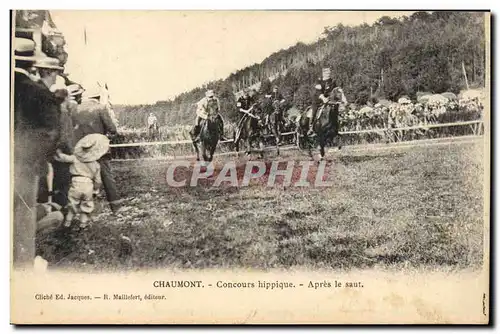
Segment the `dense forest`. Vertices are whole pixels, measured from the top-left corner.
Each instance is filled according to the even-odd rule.
[[[382,17],[372,25],[365,24],[353,27],[341,25],[326,27],[320,39],[312,44],[299,43],[289,48],[272,54],[260,63],[249,66],[234,73],[225,79],[212,82],[179,95],[172,100],[160,101],[151,105],[114,105],[120,125],[131,127],[144,127],[147,114],[154,112],[162,125],[191,124],[195,116],[195,103],[202,98],[207,88],[214,89],[221,102],[225,118],[233,121],[239,118],[235,105],[235,94],[245,87],[256,86],[264,93],[270,91],[271,83],[278,85],[291,106],[302,109],[311,103],[311,89],[320,76],[322,67],[330,67],[337,83],[343,87],[349,102],[361,105],[380,99],[396,100],[404,94],[414,99],[418,92],[457,92],[466,87],[465,74],[471,87],[480,87],[484,85],[485,75],[485,41],[484,14],[477,12],[455,12],[438,11],[434,12],[417,12],[401,18]]]

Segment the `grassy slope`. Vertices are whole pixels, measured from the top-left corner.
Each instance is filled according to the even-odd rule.
[[[482,262],[483,232],[482,155],[477,144],[458,145],[394,150],[390,152],[361,153],[337,156],[329,169],[334,186],[326,189],[268,188],[258,185],[241,188],[212,189],[205,187],[175,189],[166,187],[164,176],[167,165],[150,162],[116,164],[115,169],[118,181],[126,196],[134,196],[125,217],[115,218],[105,208],[97,217],[97,221],[88,231],[54,235],[40,241],[39,248],[48,260],[60,266],[81,266],[94,269],[156,266],[190,268],[249,266],[259,268],[268,268],[298,266],[330,268],[407,267],[446,265],[461,267],[480,266]],[[120,232],[131,238],[134,248],[132,255],[124,255],[118,236]]]

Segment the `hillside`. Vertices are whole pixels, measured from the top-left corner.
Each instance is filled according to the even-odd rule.
[[[299,43],[292,47],[273,53],[263,61],[235,72],[225,79],[218,80],[179,95],[174,100],[160,101],[151,105],[114,105],[120,124],[129,127],[144,127],[146,116],[151,112],[155,113],[162,125],[191,124],[195,116],[194,104],[203,97],[207,88],[215,89],[221,101],[225,118],[235,121],[238,117],[235,105],[235,93],[246,87],[253,85],[261,86],[261,92],[269,91],[271,84],[270,79],[278,85],[291,104],[300,109],[310,104],[311,87],[321,74],[321,67],[331,66],[335,80],[343,87],[349,102],[363,105],[370,99],[383,99],[395,100],[404,94],[414,98],[419,91],[439,93],[447,91],[456,92],[465,87],[464,71],[471,87],[484,87],[485,56],[484,13],[475,12],[439,12],[416,12],[410,16],[397,19],[385,16],[371,25],[365,24],[353,27],[338,25],[325,28],[323,35],[317,42],[309,44]]]

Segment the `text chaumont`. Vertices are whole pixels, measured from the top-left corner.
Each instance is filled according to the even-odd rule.
[[[153,282],[153,287],[158,288],[202,288],[203,286],[202,281],[200,280],[191,281],[189,280],[177,280],[167,281],[159,280]]]

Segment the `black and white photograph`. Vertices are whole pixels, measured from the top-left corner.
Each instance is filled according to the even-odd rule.
[[[11,247],[12,278],[11,322],[18,324],[43,323],[359,323],[487,324],[489,320],[490,102],[490,13],[486,11],[357,11],[243,10],[239,11],[109,10],[20,10],[11,10],[11,169],[12,189]],[[221,300],[221,307],[211,307],[212,300]]]

